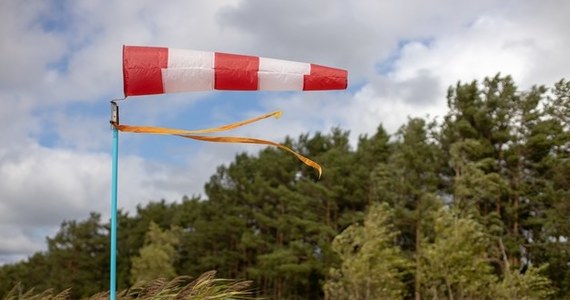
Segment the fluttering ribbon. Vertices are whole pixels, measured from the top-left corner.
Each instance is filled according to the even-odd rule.
[[[316,170],[319,180],[322,174],[322,169],[319,164],[284,145],[274,142],[266,140],[254,138],[234,136],[208,136],[203,134],[222,132],[234,129],[262,120],[272,117],[279,118],[283,113],[279,111],[277,111],[249,119],[212,128],[196,130],[189,130],[177,129],[149,126],[137,126],[117,124],[113,123],[113,126],[118,130],[124,132],[165,135],[172,135],[202,141],[220,143],[230,143],[257,144],[273,146],[289,152],[306,165]]]

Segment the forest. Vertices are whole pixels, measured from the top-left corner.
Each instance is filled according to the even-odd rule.
[[[157,200],[137,208],[135,212],[120,212],[118,224],[118,288],[122,290],[140,281],[188,275],[195,277],[214,269],[221,278],[252,281],[253,296],[277,299],[570,299],[570,81],[563,79],[550,86],[534,86],[525,90],[519,89],[511,77],[499,74],[480,81],[459,82],[449,88],[447,94],[448,112],[438,118],[409,118],[393,135],[384,130],[381,119],[374,134],[359,136],[355,145],[350,145],[350,131],[334,127],[327,133],[307,133],[295,138],[289,137],[283,143],[321,164],[325,173],[319,181],[313,169],[300,164],[294,156],[278,149],[266,148],[255,154],[241,153],[228,165],[219,166],[205,186],[205,195],[173,201]],[[65,220],[56,234],[46,239],[47,250],[33,254],[26,260],[0,267],[0,299],[19,283],[26,289],[62,291],[70,287],[71,299],[87,297],[109,289],[109,222],[93,211],[83,220]]]

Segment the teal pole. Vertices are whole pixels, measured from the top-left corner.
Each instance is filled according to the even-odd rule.
[[[117,238],[117,190],[118,168],[118,129],[113,125],[113,140],[112,163],[112,180],[111,203],[111,211],[110,256],[110,300],[116,300],[116,260]],[[118,107],[115,102],[112,102],[112,118],[111,122],[118,125]]]

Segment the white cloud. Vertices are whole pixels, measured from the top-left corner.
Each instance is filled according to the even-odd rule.
[[[109,153],[69,151],[69,150],[48,148],[37,145],[31,146],[0,154],[0,194],[2,210],[0,212],[0,224],[15,224],[52,225],[66,219],[84,217],[88,211],[98,211],[105,215],[109,208],[111,163]],[[134,156],[119,156],[119,196],[121,200],[119,207],[131,210],[141,201],[155,200],[163,198],[172,201],[179,200],[184,194],[183,190],[191,191],[200,189],[201,184],[194,182],[193,177],[205,179],[201,176],[192,176],[188,169],[203,169],[211,159],[206,153],[199,154],[196,166],[183,164],[179,166],[156,164]]]
[[[108,153],[75,151],[42,147],[36,144],[31,144],[26,146],[2,151],[0,155],[0,229],[0,240],[6,241],[0,249],[0,262],[4,256],[27,254],[42,248],[45,236],[55,233],[56,226],[64,220],[80,220],[86,218],[91,211],[100,212],[107,221],[109,217],[110,203],[111,161]],[[184,195],[193,191],[200,191],[203,183],[207,178],[201,171],[209,168],[202,164],[209,161],[207,154],[201,154],[196,164],[177,166],[152,163],[139,157],[127,156],[119,156],[119,182],[118,207],[131,212],[136,206],[154,200],[165,199],[169,201],[179,201]],[[20,228],[36,228],[25,232]],[[50,228],[44,232],[40,228]],[[43,235],[38,235],[38,229]]]
[[[64,42],[61,36],[53,33],[46,33],[36,21],[36,17],[43,11],[48,9],[48,2],[3,1],[0,5],[0,17],[2,26],[0,26],[0,37],[2,41],[0,45],[0,52],[2,56],[0,78],[0,89],[9,90],[26,89],[37,82],[41,82],[48,71],[45,68],[47,63],[59,59],[65,50]]]
[[[52,233],[63,219],[82,219],[92,210],[108,214],[110,186],[110,133],[107,120],[109,98],[122,96],[121,45],[141,44],[242,53],[338,66],[349,70],[353,90],[348,92],[289,94],[268,94],[254,109],[212,101],[216,108],[206,119],[227,122],[277,109],[284,110],[284,117],[238,130],[236,134],[281,141],[285,135],[296,137],[302,133],[328,130],[335,126],[351,130],[353,143],[359,133],[374,133],[380,122],[392,133],[410,116],[440,115],[445,112],[445,89],[459,80],[469,81],[498,73],[511,74],[523,89],[534,83],[551,84],[562,77],[568,77],[570,37],[564,29],[570,26],[570,1],[498,1],[490,0],[463,2],[449,0],[427,1],[269,1],[265,0],[183,1],[160,2],[145,0],[133,2],[97,1],[68,1],[56,8],[56,2],[4,1],[0,3],[0,68],[0,134],[7,143],[0,144],[0,240],[7,241],[0,249],[0,260],[19,258],[42,245],[43,235]],[[161,139],[173,159],[143,156],[142,145],[156,143],[153,137],[121,135],[119,206],[130,209],[151,199],[179,200],[183,194],[201,193],[203,184],[221,163],[229,163],[238,151],[257,152],[258,146],[203,144],[191,141],[169,148],[170,139]],[[187,94],[146,101],[144,97],[122,102],[124,121],[131,124],[161,124],[174,122],[182,112],[214,96],[207,94]]]
[[[267,55],[276,55],[280,57],[323,64],[328,64],[349,69],[353,78],[359,81],[373,73],[375,64],[389,58],[392,51],[396,51],[399,41],[433,38],[443,32],[466,25],[474,20],[481,13],[503,5],[503,1],[487,0],[467,3],[449,0],[431,1],[381,1],[371,0],[347,2],[342,0],[332,1],[323,0],[311,1],[294,0],[284,2],[259,0],[239,1],[239,5],[229,6],[220,11],[220,20],[223,25],[240,30],[249,34],[250,38],[246,44],[249,50]]]
[[[4,242],[0,244],[0,265],[6,262],[14,261],[16,259],[22,259],[38,250],[44,248],[44,239],[34,239],[35,234],[33,226],[11,225],[6,225],[0,224],[0,240],[10,242]],[[51,229],[45,233],[53,231]]]

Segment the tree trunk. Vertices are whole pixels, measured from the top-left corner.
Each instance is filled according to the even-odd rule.
[[[275,300],[280,300],[282,295],[282,278],[278,278],[276,281],[275,288]]]
[[[326,220],[326,225],[330,227],[330,200],[327,196],[326,203],[326,217],[325,222]]]
[[[338,211],[338,206],[335,206],[334,213],[334,224],[333,228],[335,231],[336,233],[338,230],[338,218],[339,220]]]
[[[445,279],[446,285],[448,290],[449,298],[450,300],[454,300],[454,298],[452,288],[450,283],[449,280],[448,276],[446,274]]]
[[[366,285],[366,299],[371,299],[370,296],[370,277],[369,275],[366,281],[367,282]]]
[[[521,190],[521,175],[523,167],[521,156],[521,154],[519,151],[519,157],[517,165],[517,170],[514,185],[515,183],[515,189],[514,206],[513,204],[514,210],[514,216],[513,233],[515,237],[518,237],[519,229],[519,222],[518,218],[519,214],[519,206]]]
[[[416,236],[415,243],[416,257],[415,262],[416,266],[415,277],[415,300],[421,300],[420,287],[420,282],[421,268],[420,264],[421,252],[421,212],[420,201],[418,198],[416,208],[418,211],[418,216],[416,222]]]

